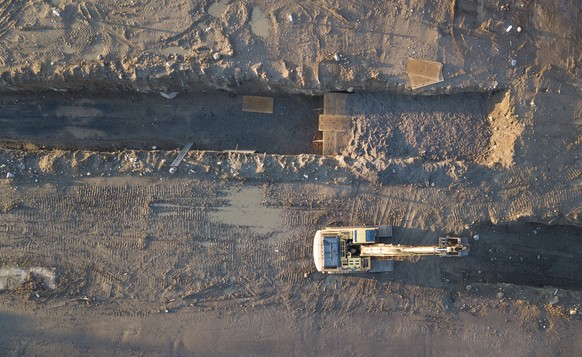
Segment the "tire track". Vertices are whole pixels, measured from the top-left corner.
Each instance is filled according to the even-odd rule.
[[[10,30],[14,28],[20,14],[22,10],[26,3],[26,1],[22,0],[0,0],[0,39],[2,39]]]

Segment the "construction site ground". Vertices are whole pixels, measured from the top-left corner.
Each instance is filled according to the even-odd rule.
[[[582,349],[582,51],[582,7],[578,1],[377,1],[198,1],[5,1],[0,4],[0,355],[113,355],[134,356],[241,355],[574,356]],[[312,244],[315,231],[329,225],[378,225],[393,224],[395,244],[434,244],[440,236],[470,237],[471,253],[463,259],[431,257],[396,263],[393,273],[326,275],[314,271]],[[322,135],[317,126],[327,93],[346,93],[345,116],[351,118],[347,143],[336,155],[322,155]],[[444,81],[413,90],[405,68],[409,57],[441,62]],[[245,94],[273,97],[273,114],[241,111]],[[187,142],[194,144],[173,175],[168,168]]]

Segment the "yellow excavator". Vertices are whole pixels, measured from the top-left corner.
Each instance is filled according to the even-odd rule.
[[[381,241],[392,237],[392,226],[384,225],[373,227],[330,227],[317,231],[314,238],[313,249],[314,261],[317,271],[325,273],[381,272],[394,271],[394,261],[399,261],[427,256],[460,257],[468,255],[470,248],[467,238],[447,237],[440,237],[437,245],[427,246],[421,245],[417,246],[382,243]]]

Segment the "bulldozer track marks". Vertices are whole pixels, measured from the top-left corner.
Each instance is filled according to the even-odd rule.
[[[25,5],[27,1],[21,0],[4,0],[0,2],[0,39],[4,37],[4,36],[10,28],[13,28],[17,21],[19,13]]]
[[[457,204],[449,192],[430,187],[390,186],[367,192],[363,189],[309,185],[306,191],[297,190],[297,183],[267,184],[260,186],[267,201],[260,204],[280,210],[285,228],[281,231],[258,234],[247,227],[220,223],[212,220],[212,212],[228,204],[226,192],[232,191],[232,185],[216,182],[176,179],[167,184],[137,179],[130,184],[89,179],[73,183],[61,189],[38,190],[34,187],[18,192],[6,191],[0,193],[1,216],[0,231],[0,260],[5,261],[33,261],[58,268],[69,276],[85,276],[87,293],[112,297],[128,295],[145,296],[153,294],[178,299],[170,306],[184,309],[190,302],[197,309],[217,307],[235,308],[248,303],[259,308],[281,303],[296,317],[311,311],[363,311],[374,312],[399,308],[401,302],[366,299],[370,291],[380,294],[389,289],[376,278],[349,276],[306,279],[303,274],[313,272],[311,239],[314,230],[331,219],[339,219],[348,224],[390,224],[406,229],[423,228],[431,215],[444,215],[445,229],[490,219],[504,220],[511,215],[541,210],[548,206],[571,207],[582,199],[582,188],[568,186],[542,193],[526,193],[502,202],[476,201],[471,204]],[[512,185],[520,182],[519,176],[528,172],[516,170],[502,178],[504,184]],[[338,288],[359,292],[346,299],[340,299],[331,287],[337,284]],[[410,309],[419,308],[410,296],[403,304]],[[58,260],[64,251],[77,257],[69,261]],[[580,170],[574,168],[568,172],[568,179],[580,177]],[[289,284],[295,288],[295,293],[279,289]],[[330,217],[328,212],[342,212],[341,216]],[[468,191],[468,195],[477,195],[479,191]]]

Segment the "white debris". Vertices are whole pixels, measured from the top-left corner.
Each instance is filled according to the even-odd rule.
[[[153,145],[155,146],[152,146],[152,150],[157,150],[157,146]]]
[[[559,302],[559,298],[556,296],[554,296],[549,302],[550,305],[553,305]]]
[[[510,32],[512,30],[513,26],[511,25],[509,25],[506,30],[506,32]]]
[[[474,240],[478,241],[480,238],[481,237],[477,234],[476,233],[473,237]]]
[[[6,178],[9,179],[14,178],[15,176],[13,173],[9,172],[6,174]]]
[[[293,22],[294,18],[293,20],[293,15],[291,14],[288,15],[288,20],[291,22]]]
[[[519,34],[522,30],[522,28],[518,26],[516,30]]]
[[[511,61],[511,66],[515,67],[517,63],[518,62],[514,59],[512,60]]]
[[[575,308],[570,308],[569,313],[571,314],[569,315],[573,315],[577,314],[577,309]]]
[[[346,91],[349,93],[352,93],[354,91],[354,87],[348,87]]]
[[[217,52],[213,54],[214,61],[215,60],[219,60],[221,57],[220,53]]]
[[[60,13],[55,9],[53,9],[52,12],[53,15],[57,17],[60,17]]]
[[[497,294],[497,298],[500,299],[502,299],[504,297],[504,293],[502,292],[498,292]]]
[[[338,62],[341,60],[341,55],[340,57],[339,53],[335,53],[334,55],[334,59],[337,63]]]
[[[29,277],[33,277],[37,281],[42,283],[47,288],[52,290],[56,287],[55,280],[55,269],[40,267],[27,268],[5,267],[0,269],[0,291],[16,289],[27,281]]]
[[[163,92],[160,92],[160,95],[167,99],[172,99],[176,97],[178,93],[176,92],[167,93]]]

